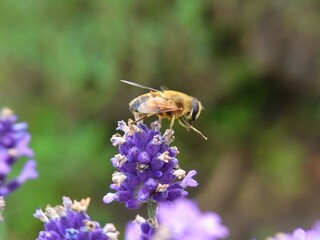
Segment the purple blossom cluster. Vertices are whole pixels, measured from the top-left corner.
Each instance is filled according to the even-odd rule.
[[[156,222],[150,219],[147,220],[139,215],[137,215],[134,221],[131,222],[127,224],[125,231],[125,240],[148,240],[152,239],[156,232],[157,227],[158,227]]]
[[[29,144],[31,137],[27,130],[27,124],[23,122],[21,123],[17,123],[17,116],[13,112],[13,111],[7,108],[3,108],[0,112],[0,196],[6,196],[19,187],[25,182],[30,179],[37,178],[38,174],[36,170],[36,162],[33,160],[34,154],[32,150],[29,146]],[[8,176],[11,171],[13,166],[16,161],[23,157],[28,158],[22,169],[19,175],[15,178],[8,181]]]
[[[178,166],[178,161],[176,157],[178,153],[178,148],[168,146],[174,139],[173,130],[169,129],[162,135],[160,131],[161,126],[159,122],[152,123],[150,129],[144,124],[136,124],[129,120],[128,125],[123,121],[119,121],[117,130],[123,131],[125,135],[116,134],[112,136],[111,141],[114,146],[118,146],[120,154],[116,154],[111,160],[112,164],[117,170],[112,177],[113,183],[110,187],[116,193],[108,193],[103,199],[105,203],[109,203],[113,201],[124,203],[127,208],[132,209],[138,208],[144,203],[151,201],[155,203],[170,201],[186,196],[189,193],[184,189],[189,186],[193,187],[199,184],[192,178],[197,172],[193,170],[187,173]]]
[[[119,233],[113,224],[106,224],[102,229],[99,223],[95,221],[91,221],[89,216],[86,212],[91,198],[83,199],[80,202],[76,201],[72,202],[69,197],[63,197],[63,206],[59,205],[52,208],[49,204],[46,208],[44,212],[40,209],[37,209],[33,215],[44,223],[45,231],[41,231],[38,236],[37,240],[114,240],[118,239]]]
[[[267,238],[267,240],[319,240],[320,238],[320,221],[317,221],[314,225],[312,229],[308,230],[304,230],[300,228],[299,228],[295,230],[291,233],[279,233],[272,237]]]
[[[134,222],[128,224],[126,229],[125,238],[127,240],[147,239],[158,240],[193,240],[197,239],[206,240],[212,240],[223,239],[227,237],[229,233],[228,229],[223,225],[222,225],[220,216],[215,213],[211,212],[202,213],[195,202],[183,198],[173,201],[159,204],[157,215],[158,225],[156,228],[152,229],[148,223],[148,221],[138,215]]]

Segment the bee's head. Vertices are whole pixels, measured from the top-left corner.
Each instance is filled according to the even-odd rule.
[[[193,122],[199,117],[201,112],[203,108],[201,102],[195,98],[193,98],[192,101],[191,110],[188,116],[187,117],[189,121],[190,124],[192,124],[192,122]]]

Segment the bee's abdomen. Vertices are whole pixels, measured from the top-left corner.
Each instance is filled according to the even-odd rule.
[[[132,112],[133,111],[137,112],[138,108],[140,105],[140,101],[136,98],[137,99],[133,99],[129,104],[129,108]]]
[[[131,111],[139,112],[139,107],[144,103],[150,99],[150,96],[146,95],[148,94],[143,94],[145,95],[142,95],[134,99],[129,103],[129,107]]]

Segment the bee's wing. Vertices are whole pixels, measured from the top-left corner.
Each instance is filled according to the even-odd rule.
[[[120,81],[133,86],[139,87],[145,89],[146,89],[157,92],[161,90],[154,89],[146,86],[144,86],[140,84],[136,83],[126,80],[120,80]]]
[[[170,100],[160,96],[156,96],[151,98],[146,101],[142,102],[141,103],[137,111],[143,114],[156,114],[166,112],[176,111],[181,110],[181,108],[177,106],[177,104],[172,100]]]

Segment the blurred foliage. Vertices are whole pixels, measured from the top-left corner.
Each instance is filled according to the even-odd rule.
[[[119,83],[119,79],[127,79],[156,88],[162,85],[196,96],[202,101],[206,109],[195,125],[209,137],[206,143],[196,134],[187,131],[176,124],[176,138],[175,145],[179,146],[181,166],[187,170],[194,168],[198,171],[199,189],[191,192],[191,197],[198,199],[203,209],[215,210],[222,215],[225,223],[231,230],[231,239],[249,239],[255,236],[262,238],[277,231],[291,230],[298,226],[310,226],[315,219],[320,217],[319,199],[320,171],[320,124],[320,57],[319,0],[297,1],[243,1],[235,0],[217,1],[135,1],[71,0],[62,2],[33,0],[17,1],[2,0],[0,12],[0,103],[15,110],[21,121],[27,121],[33,137],[31,144],[35,151],[40,175],[40,179],[28,183],[8,198],[5,212],[8,239],[34,239],[42,226],[32,215],[36,207],[43,207],[48,203],[54,205],[60,203],[63,194],[75,199],[89,196],[93,199],[89,212],[92,218],[102,223],[113,221],[122,232],[125,223],[137,212],[129,213],[120,204],[103,205],[102,198],[109,190],[113,170],[109,160],[116,152],[109,141],[118,120],[129,118],[128,101],[145,91]]]

